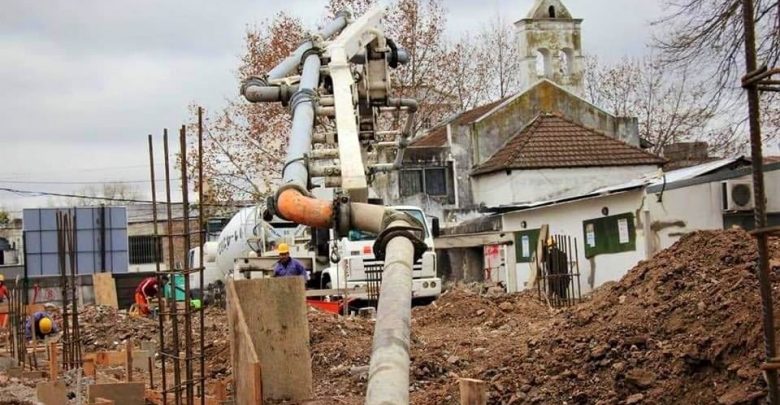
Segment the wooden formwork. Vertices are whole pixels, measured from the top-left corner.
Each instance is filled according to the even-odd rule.
[[[228,315],[231,333],[231,355],[233,367],[235,403],[261,403],[265,399],[303,401],[312,398],[312,379],[305,287],[301,277],[229,281],[228,286]]]

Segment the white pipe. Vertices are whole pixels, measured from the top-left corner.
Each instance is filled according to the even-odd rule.
[[[407,238],[400,236],[392,239],[388,242],[374,334],[366,401],[366,405],[409,405],[409,375],[410,359],[409,355],[412,287],[412,264],[414,249],[412,242]]]

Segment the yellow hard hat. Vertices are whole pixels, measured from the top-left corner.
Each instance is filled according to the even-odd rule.
[[[41,333],[46,334],[50,333],[52,330],[52,320],[48,317],[43,317],[39,322],[39,328],[41,332]]]
[[[278,247],[278,252],[279,254],[283,254],[285,253],[289,254],[289,245],[286,243],[280,243]]]
[[[547,239],[547,244],[548,246],[552,246],[556,245],[556,241],[554,240],[555,239],[551,237]]]
[[[4,281],[4,275],[2,274],[0,274],[0,281]]]

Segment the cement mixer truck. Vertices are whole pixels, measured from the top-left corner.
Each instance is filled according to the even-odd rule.
[[[312,232],[312,228],[276,218],[270,222],[263,220],[260,207],[248,207],[239,211],[224,228],[216,241],[209,241],[204,244],[204,285],[207,290],[215,284],[222,284],[226,278],[255,278],[267,276],[278,257],[275,247],[282,242],[290,244],[292,257],[302,262],[311,274],[307,288],[314,290],[342,290],[361,291],[356,294],[350,294],[351,298],[366,298],[365,289],[371,269],[382,269],[383,262],[375,259],[373,249],[376,235],[356,230],[350,231],[345,238],[335,239],[332,231]],[[413,298],[437,298],[441,293],[441,280],[436,273],[436,256],[433,239],[438,232],[438,218],[428,218],[419,207],[407,206],[392,207],[408,213],[425,225],[425,243],[429,248],[413,266]],[[200,246],[190,250],[190,261],[196,267],[200,265]],[[193,290],[200,290],[200,281],[194,273],[190,281]]]

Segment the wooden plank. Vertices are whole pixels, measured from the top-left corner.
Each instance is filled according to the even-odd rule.
[[[109,400],[115,401],[124,405],[145,405],[145,395],[144,383],[140,382],[136,383],[118,383],[94,384],[88,386],[88,403],[94,405],[96,398],[103,398]]]
[[[110,366],[125,365],[127,360],[127,354],[125,349],[121,351],[105,351],[83,354],[82,359],[84,360],[91,359],[98,366]],[[154,353],[146,350],[135,350],[131,353],[134,360],[134,367],[137,369],[141,369],[144,365],[143,360],[153,357]]]
[[[37,400],[45,405],[64,405],[68,404],[68,400],[66,396],[66,388],[64,382],[41,382],[36,385],[36,394]]]
[[[58,349],[57,342],[49,342],[49,367],[50,381],[56,381],[58,378],[59,365],[58,358]]]
[[[488,397],[487,394],[487,384],[485,381],[466,378],[459,378],[460,400],[460,405],[486,405]]]
[[[227,400],[227,391],[225,383],[223,380],[217,380],[214,385],[213,389],[214,395],[215,400],[219,403],[223,402],[223,401]]]
[[[231,281],[233,294],[227,301],[235,303],[243,321],[241,339],[249,338],[260,365],[248,364],[249,369],[239,370],[233,375],[259,375],[262,366],[262,385],[254,384],[246,387],[255,395],[260,391],[265,400],[288,400],[300,402],[312,397],[312,381],[311,360],[309,348],[309,334],[304,282],[302,278],[288,277]]]
[[[115,405],[115,401],[107,399],[101,397],[97,397],[99,398],[96,398],[94,404],[97,405]]]
[[[125,356],[126,382],[132,382],[133,364],[133,349],[132,340],[128,339],[126,342]]]
[[[92,275],[95,300],[95,304],[118,308],[118,301],[115,281],[113,277],[112,273],[96,273]]]
[[[228,300],[228,315],[229,329],[231,332],[231,364],[233,365],[234,387],[234,397],[237,403],[252,403],[254,396],[255,385],[257,382],[254,375],[250,375],[248,371],[252,370],[256,363],[259,365],[258,357],[256,353],[242,312],[236,298]],[[228,286],[228,294],[232,297],[236,297],[233,281],[229,281]],[[262,384],[262,378],[259,383]]]
[[[84,375],[88,377],[95,377],[96,373],[95,360],[94,358],[85,358],[83,361],[83,367]]]

